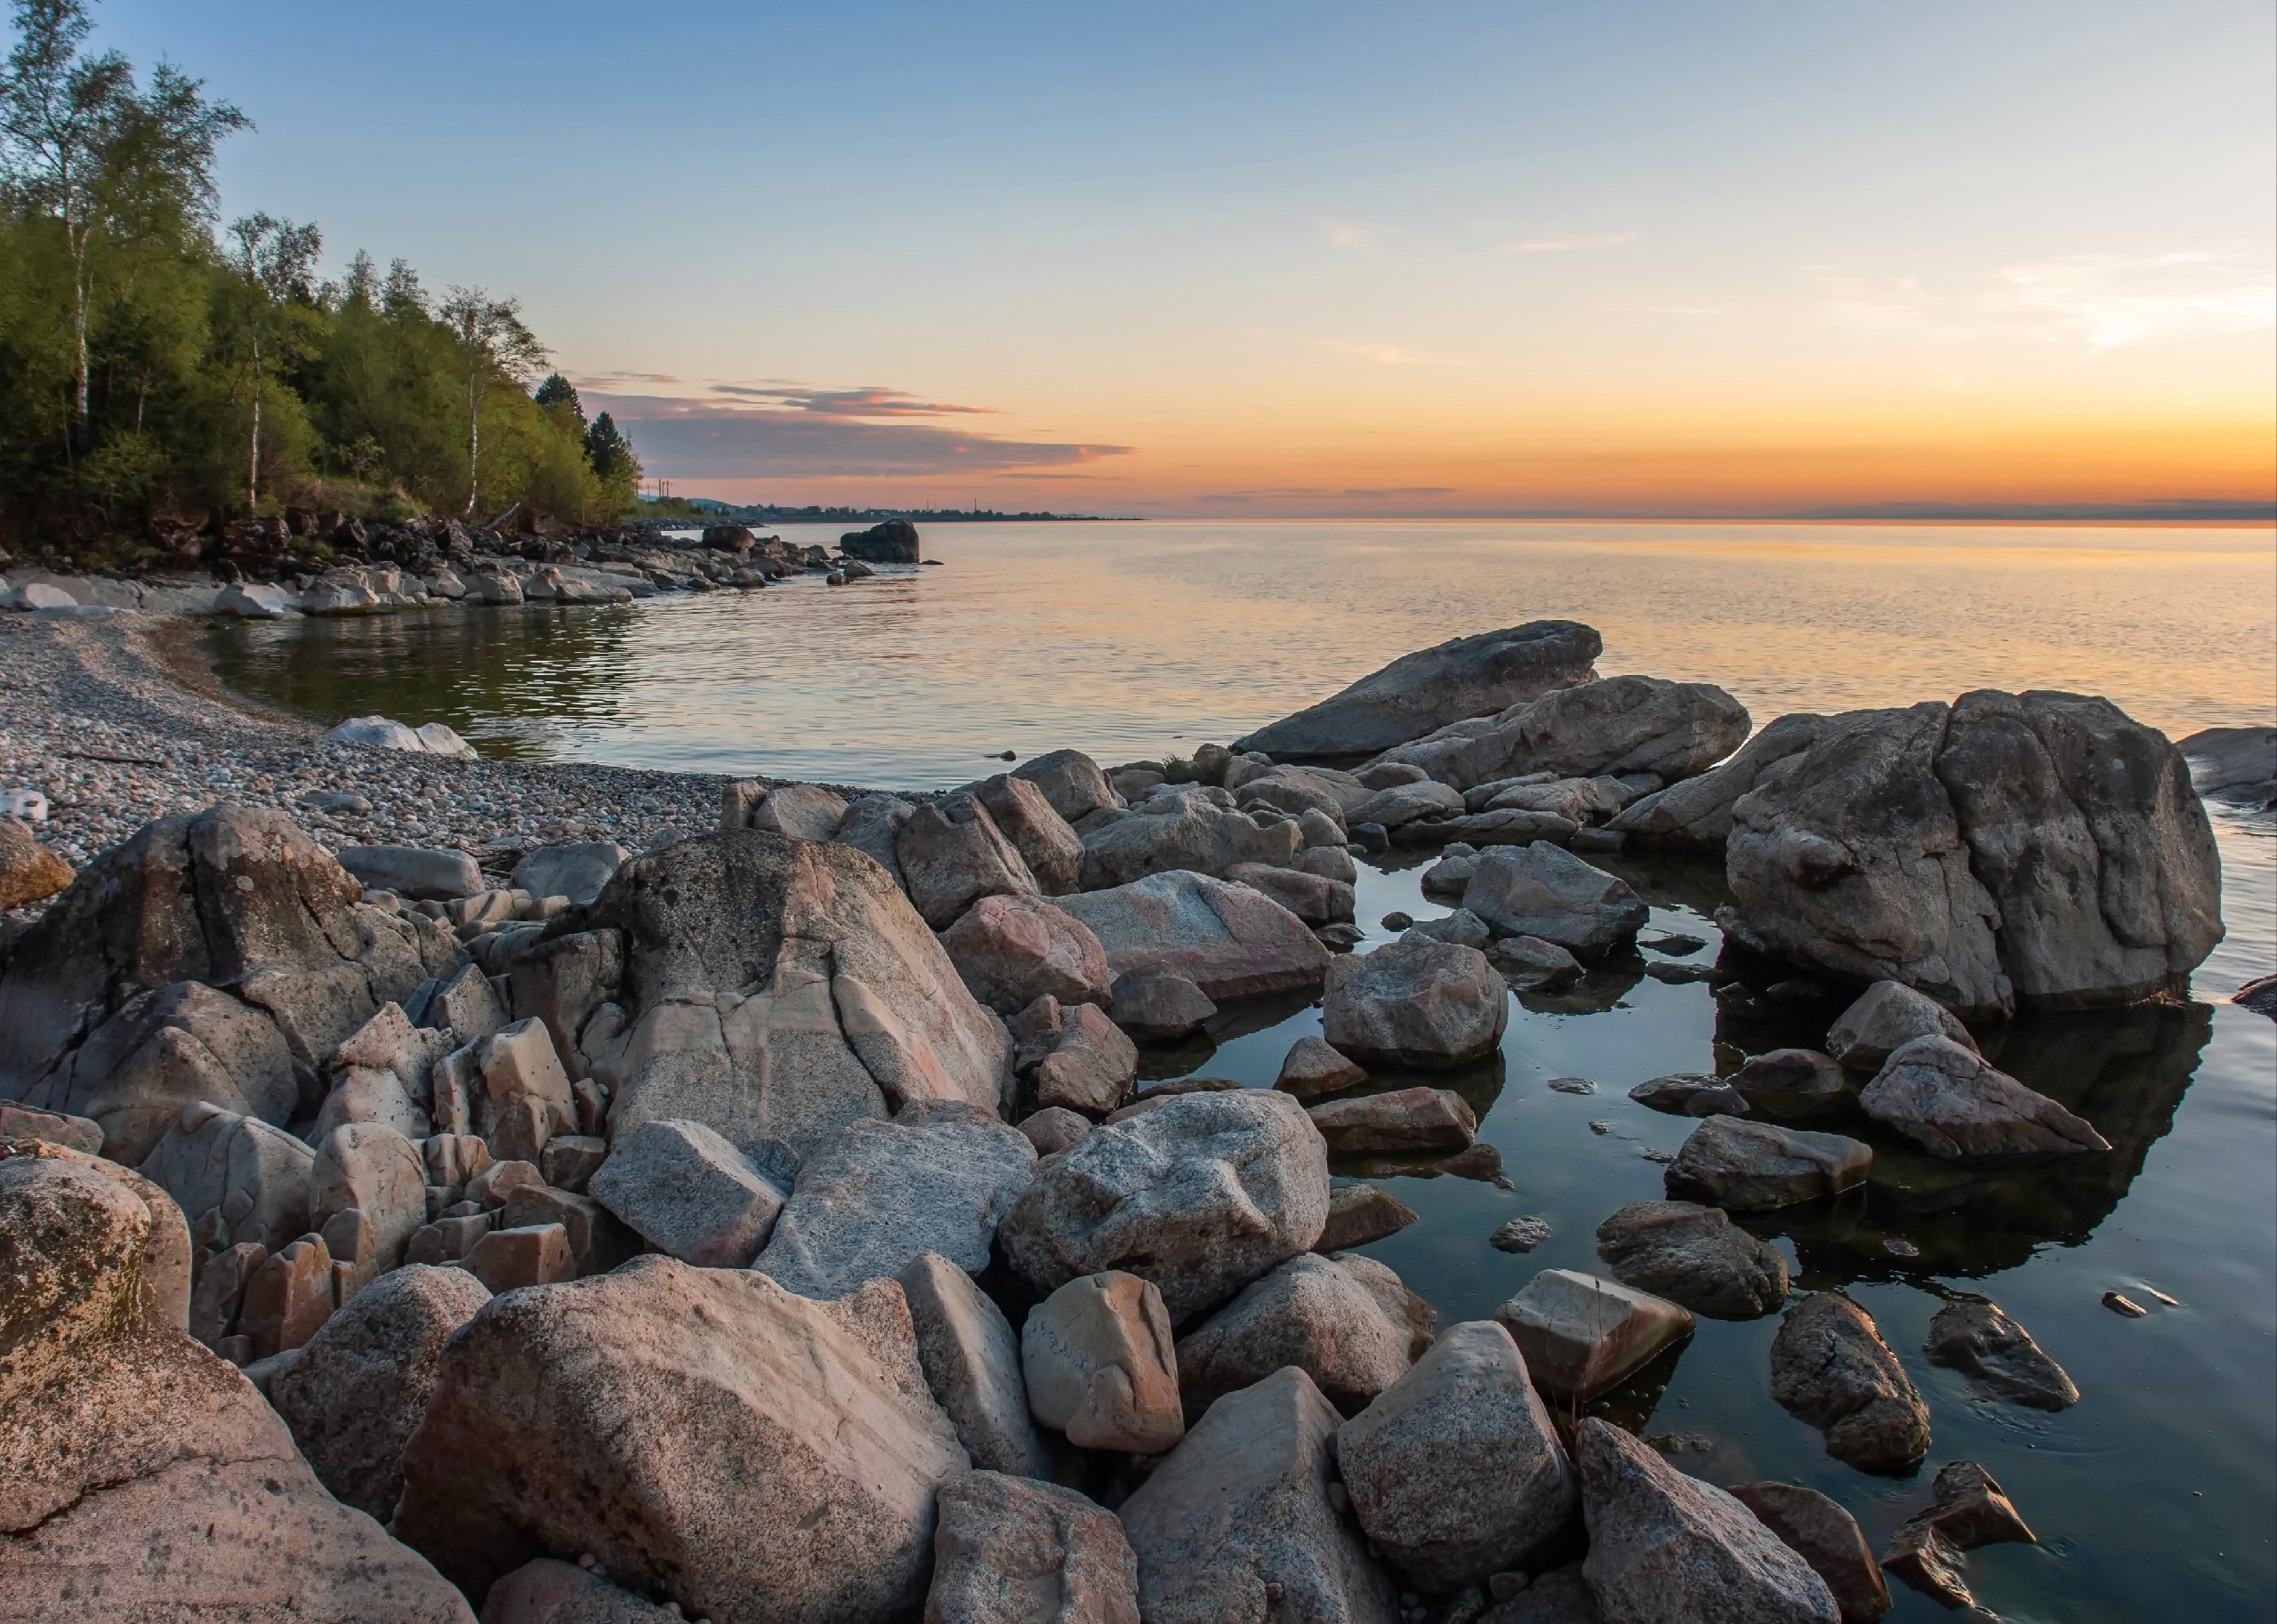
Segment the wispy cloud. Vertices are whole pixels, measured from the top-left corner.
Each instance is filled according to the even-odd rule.
[[[2000,337],[2080,346],[2096,352],[2161,340],[2255,333],[2277,327],[2277,277],[2269,266],[2231,256],[2189,253],[2154,255],[2077,254],[2002,267],[1973,278],[1938,281],[1916,275],[1867,277],[1806,266],[1820,280],[1823,312],[1850,325],[1905,331],[1943,342]]]
[[[1203,494],[1193,499],[1199,502],[1235,504],[1262,500],[1342,498],[1369,500],[1380,500],[1453,494],[1459,488],[1441,486],[1407,486],[1387,487],[1350,487],[1293,486],[1263,487]]]
[[[1461,360],[1395,344],[1324,338],[1311,341],[1314,345],[1382,366],[1444,366],[1465,365]]]
[[[816,415],[852,421],[945,415],[997,414],[997,408],[922,401],[905,391],[876,386],[838,390],[820,390],[800,386],[761,386],[720,382],[711,386],[712,394],[743,401],[774,403],[789,409]]]
[[[1328,246],[1359,253],[1372,253],[1379,247],[1377,229],[1363,222],[1346,221],[1324,221],[1320,224],[1324,239]]]
[[[1496,252],[1508,254],[1536,254],[1568,253],[1618,246],[1637,240],[1637,233],[1625,231],[1597,234],[1559,234],[1524,238],[1499,245]]]

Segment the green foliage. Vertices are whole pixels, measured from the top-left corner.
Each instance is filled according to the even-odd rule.
[[[199,520],[297,502],[396,519],[426,510],[485,519],[521,504],[565,520],[599,521],[633,508],[641,472],[632,446],[605,414],[589,424],[574,386],[557,372],[530,392],[545,353],[511,299],[455,287],[439,306],[400,259],[383,274],[359,251],[339,282],[318,282],[318,229],[252,213],[215,237],[214,149],[250,121],[169,64],[141,80],[117,54],[86,55],[87,0],[14,0],[15,45],[0,73],[0,543],[21,551],[92,550],[157,516]]]

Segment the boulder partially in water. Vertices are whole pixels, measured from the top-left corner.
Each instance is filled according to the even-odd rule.
[[[1833,1457],[1866,1472],[1903,1473],[1926,1455],[1931,1440],[1928,1410],[1869,1314],[1839,1291],[1823,1291],[1803,1299],[1786,1314],[1770,1351],[1772,1395],[1785,1409],[1825,1434],[1827,1450]]]
[[[1535,772],[1579,778],[1644,773],[1670,783],[1700,774],[1731,753],[1747,739],[1750,724],[1746,708],[1717,686],[1629,675],[1567,685],[1504,710],[1485,727],[1465,722],[1386,752],[1384,760],[1417,765],[1439,783],[1462,790]]]
[[[2059,1104],[1993,1067],[1974,1050],[1939,1034],[1915,1039],[1894,1051],[1858,1098],[1861,1109],[1940,1158],[2014,1155],[2058,1155],[2112,1148],[2093,1126]]]

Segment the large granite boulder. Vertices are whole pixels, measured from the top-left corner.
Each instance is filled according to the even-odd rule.
[[[1072,826],[1097,811],[1122,809],[1123,802],[1095,760],[1075,750],[1059,750],[1030,759],[1014,768],[1010,776],[1036,784],[1054,810]]]
[[[971,792],[988,813],[995,826],[1018,852],[1044,895],[1059,896],[1076,889],[1081,880],[1084,850],[1082,841],[1053,806],[1043,788],[1030,780],[1010,775],[1000,775],[974,784]]]
[[[1016,1015],[1009,1024],[1017,1043],[1015,1064],[1029,1102],[1040,1109],[1063,1108],[1100,1116],[1116,1108],[1137,1077],[1138,1050],[1130,1037],[1096,1004],[1080,1003],[1066,1007],[1046,994]]]
[[[1567,686],[1503,711],[1484,729],[1460,726],[1385,752],[1383,760],[1417,765],[1440,784],[1461,790],[1537,772],[1581,778],[1647,773],[1667,783],[1700,774],[1734,751],[1748,736],[1751,724],[1745,707],[1718,686],[1629,675]]]
[[[926,1588],[938,1484],[969,1465],[951,1425],[926,1388],[900,1287],[881,1281],[835,1304],[807,1300],[758,1273],[702,1269],[648,1255],[601,1277],[510,1292],[494,1300],[447,1344],[424,1420],[406,1449],[396,1530],[471,1595],[545,1552],[590,1553],[618,1580],[674,1597],[690,1616],[813,1620],[897,1616],[917,1609]]]
[[[16,943],[0,976],[0,1097],[103,1119],[77,1105],[102,1097],[105,1113],[133,1125],[114,1152],[137,1162],[153,1147],[174,1113],[198,1097],[283,1126],[295,1104],[289,1070],[279,1076],[277,1040],[308,1074],[381,1008],[456,961],[456,947],[445,927],[362,902],[362,887],[281,813],[225,805],[197,815],[163,817],[93,860]],[[146,1087],[171,1098],[172,1111],[137,1107]],[[110,1027],[96,1054],[76,1065],[75,1049]],[[174,990],[195,982],[213,995]]]
[[[928,1252],[913,1260],[898,1277],[911,1316],[920,1360],[929,1387],[949,1418],[977,1467],[1026,1477],[1048,1477],[1048,1460],[1032,1420],[1022,1363],[1021,1342],[1001,1309],[953,1261]]]
[[[807,1154],[854,1121],[883,1116],[910,1100],[953,1099],[997,1111],[1010,1080],[1010,1041],[1000,1020],[972,999],[941,945],[883,870],[855,848],[744,829],[680,842],[626,863],[585,916],[590,933],[622,932],[623,985],[614,994],[630,1025],[595,1057],[594,1075],[615,1089],[609,1128],[616,1136],[651,1118],[702,1122],[749,1155],[765,1157],[769,1139]]]
[[[1726,863],[1742,924],[1760,944],[1810,969],[1855,981],[1900,980],[1967,1017],[2004,1016],[2018,1003],[2058,1008],[2135,1001],[2176,985],[2220,940],[2218,856],[2180,752],[2159,733],[2133,722],[2106,701],[2063,694],[1979,691],[1954,702],[1831,717],[1820,739],[1736,802]]]
[[[1236,750],[1265,752],[1275,758],[1358,756],[1382,752],[1464,719],[1488,716],[1555,689],[1590,680],[1603,641],[1593,629],[1573,622],[1545,621],[1464,637],[1402,656],[1324,700],[1237,740]]]
[[[1345,1624],[1393,1624],[1397,1616],[1393,1587],[1331,1498],[1339,1413],[1303,1371],[1292,1366],[1219,1401],[1121,1507],[1121,1518],[1138,1560],[1141,1616],[1150,1624],[1221,1624],[1224,1620],[1323,1620]]]
[[[862,531],[841,535],[839,550],[848,558],[874,563],[914,564],[920,561],[920,535],[915,526],[904,518],[889,519]]]
[[[468,1270],[413,1265],[383,1274],[342,1305],[275,1378],[269,1395],[317,1475],[341,1501],[381,1520],[391,1516],[402,1489],[401,1452],[423,1418],[446,1340],[489,1300],[491,1293]]]
[[[999,1237],[1012,1265],[1039,1290],[1052,1290],[1078,1276],[1121,1267],[1155,1282],[1175,1325],[1212,1308],[1282,1262],[1310,1249],[1327,1222],[1329,1180],[1325,1146],[1296,1099],[1275,1091],[1237,1089],[1183,1095],[1091,1130],[1073,1148],[1039,1162],[1031,1183],[1002,1220]]]
[[[1211,1000],[1220,1001],[1317,985],[1324,978],[1332,956],[1302,921],[1256,889],[1196,872],[1181,871],[1156,873],[1108,888],[1057,899],[1055,904],[1090,929],[1106,952],[1109,970],[1115,978],[1174,976],[1191,983]]]
[[[145,1261],[153,1214],[132,1189],[81,1160],[23,1154],[0,1159],[0,1322],[20,1330],[0,1356],[0,1612],[13,1619],[293,1618],[324,1624],[473,1624],[466,1602],[421,1556],[390,1539],[369,1516],[337,1503],[301,1456],[285,1423],[242,1372],[198,1347],[154,1308]]]
[[[1617,1280],[1711,1317],[1739,1320],[1759,1317],[1783,1304],[1789,1290],[1789,1270],[1781,1254],[1734,1223],[1723,1210],[1681,1202],[1641,1201],[1627,1203],[1604,1220],[1597,1229],[1597,1250]]]
[[[1220,877],[1237,864],[1257,864],[1284,868],[1291,866],[1305,845],[1299,821],[1275,814],[1247,814],[1233,809],[1230,795],[1223,790],[1191,785],[1164,787],[1124,811],[1094,816],[1083,832],[1082,887],[1090,891],[1123,885],[1155,874],[1181,870]]]
[[[1829,1454],[1861,1470],[1895,1474],[1906,1472],[1927,1453],[1931,1441],[1928,1410],[1870,1315],[1847,1296],[1830,1290],[1806,1298],[1787,1312],[1770,1352],[1773,1397],[1798,1418],[1823,1432]]]
[[[1501,1325],[1485,1321],[1460,1323],[1444,1331],[1414,1365],[1338,1430],[1338,1465],[1359,1524],[1373,1542],[1420,1591],[1436,1595],[1483,1584],[1494,1573],[1524,1569],[1567,1528],[1578,1506],[1578,1482],[1521,1355]]]
[[[1579,1422],[1574,1450],[1590,1544],[1584,1573],[1607,1624],[1839,1624],[1834,1596],[1809,1564],[1732,1495],[1670,1467],[1646,1444],[1604,1420],[1591,1416]]]
[[[1430,1343],[1432,1311],[1389,1267],[1369,1258],[1307,1252],[1284,1262],[1179,1339],[1175,1371],[1188,1422],[1195,1421],[1218,1399],[1290,1364],[1303,1369],[1328,1400],[1348,1415],[1365,1406],[1402,1375]]]
[[[978,1001],[1006,1017],[1048,995],[1063,1004],[1106,1003],[1111,994],[1111,974],[1105,949],[1087,925],[1053,904],[1034,896],[998,895],[981,898],[941,936],[942,943],[968,989]]]
[[[682,1615],[613,1584],[595,1571],[554,1558],[538,1558],[522,1565],[493,1585],[482,1607],[482,1624],[672,1624]]]
[[[1974,1049],[1939,1034],[1916,1038],[1894,1051],[1858,1097],[1861,1109],[1938,1157],[1950,1160],[1973,1156],[2059,1155],[2112,1148],[2093,1126],[2059,1104],[1991,1065]]]
[[[1071,1488],[978,1469],[950,1478],[939,1490],[934,1577],[926,1602],[925,1624],[1035,1624],[1065,1619],[1070,1624],[1139,1624],[1136,1560],[1119,1519]]]
[[[1456,1066],[1493,1050],[1507,1025],[1509,998],[1506,984],[1476,948],[1411,937],[1381,946],[1366,954],[1339,956],[1327,969],[1322,1028],[1327,1043],[1359,1063],[1432,1067]]]
[[[998,1223],[1026,1186],[1036,1162],[1035,1147],[1018,1129],[974,1106],[956,1102],[913,1102],[889,1122],[856,1122],[808,1158],[773,1228],[772,1237],[751,1266],[803,1296],[834,1299],[873,1278],[895,1276],[925,1252],[938,1254],[976,1274],[987,1266]]]
[[[1524,846],[1498,846],[1477,856],[1461,898],[1463,908],[1484,922],[1499,937],[1529,937],[1546,941],[1583,958],[1599,958],[1630,944],[1649,918],[1649,908],[1628,884],[1558,846],[1539,840]]]
[[[1819,740],[1827,719],[1813,713],[1791,713],[1774,720],[1718,766],[1637,799],[1615,815],[1606,826],[1632,843],[1722,856],[1733,825],[1734,803],[1771,775],[1790,768],[1796,757]]]
[[[1039,888],[1023,856],[974,795],[962,791],[916,807],[895,835],[895,851],[909,897],[929,927],[944,930],[979,897],[998,894],[1035,894]]]
[[[308,1183],[315,1154],[308,1145],[267,1122],[200,1102],[185,1109],[141,1164],[141,1172],[166,1191],[181,1209],[194,1234],[207,1249],[251,1242],[276,1250],[310,1229]]]

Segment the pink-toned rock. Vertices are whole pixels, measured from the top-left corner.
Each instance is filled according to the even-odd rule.
[[[972,792],[1000,831],[1017,849],[1045,896],[1059,896],[1078,889],[1084,851],[1081,839],[1058,813],[1043,789],[1024,778],[1002,774],[976,784]]]
[[[237,1332],[250,1338],[255,1357],[264,1357],[304,1345],[331,1315],[335,1306],[333,1260],[321,1237],[311,1235],[294,1242],[267,1258],[250,1276],[244,1290],[237,1322]]]
[[[1127,1272],[1111,1271],[1071,1281],[1031,1311],[1021,1334],[1022,1362],[1030,1407],[1037,1419],[1080,1447],[1152,1454],[1169,1449],[1184,1433],[1176,1352],[1162,1298],[1152,1284]]]
[[[1333,1154],[1459,1151],[1470,1145],[1476,1134],[1476,1118],[1467,1102],[1452,1090],[1417,1087],[1389,1092],[1335,1100],[1308,1107],[1307,1113]]]
[[[1332,957],[1303,921],[1265,895],[1249,887],[1182,869],[1149,875],[1114,888],[1063,898],[1058,904],[1090,928],[1106,952],[1109,968],[1116,977],[1168,975],[1184,977],[1213,1001],[1319,985]]]
[[[495,1229],[483,1235],[467,1253],[463,1265],[494,1294],[529,1286],[550,1284],[575,1278],[577,1264],[564,1226],[557,1222],[523,1227]]]
[[[1064,1004],[1106,1003],[1110,994],[1110,977],[1106,953],[1091,930],[1061,908],[1034,896],[998,895],[982,897],[942,935],[942,942],[963,981],[978,1001],[1008,1016],[1045,995]]]

